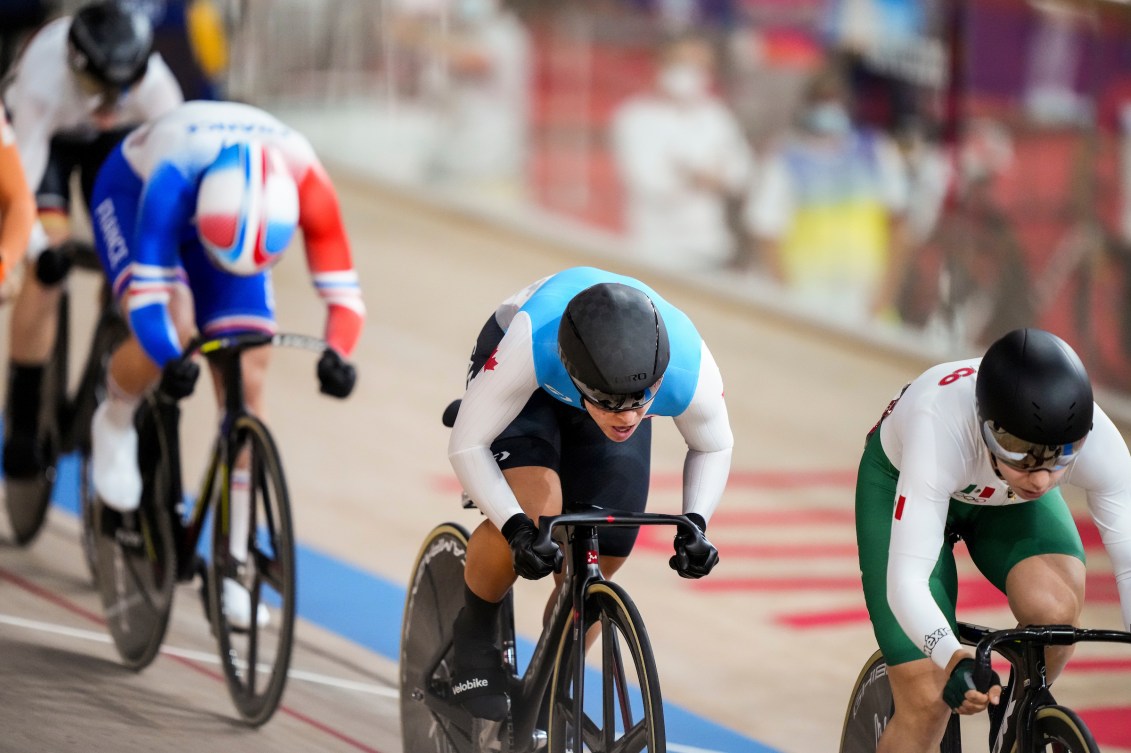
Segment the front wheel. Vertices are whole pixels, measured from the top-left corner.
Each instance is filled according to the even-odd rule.
[[[464,602],[464,570],[467,556],[468,532],[458,524],[444,524],[433,529],[425,539],[413,569],[406,597],[400,647],[401,724],[404,749],[416,753],[471,753],[474,749],[472,719],[450,700],[450,683],[453,671],[452,632],[455,619]]]
[[[881,652],[877,650],[865,664],[852,690],[842,729],[840,753],[874,753],[881,737],[894,712],[894,703],[890,683],[887,676],[887,665]]]
[[[1034,751],[1044,753],[1099,753],[1099,749],[1089,729],[1074,711],[1068,708],[1054,705],[1040,708],[1036,713],[1034,727]]]
[[[655,661],[642,618],[625,591],[615,583],[597,582],[587,587],[585,607],[588,627],[599,630],[590,653],[599,660],[600,673],[584,670],[584,648],[577,645],[572,629],[566,631],[558,648],[550,687],[548,749],[550,753],[665,753],[666,737],[662,700]],[[580,679],[576,676],[579,666],[583,670]]]
[[[209,602],[221,660],[232,700],[243,719],[255,727],[264,724],[276,711],[285,688],[293,644],[296,596],[296,575],[293,530],[289,497],[277,448],[265,425],[257,417],[246,415],[237,419],[232,430],[235,442],[227,459],[248,463],[248,484],[245,490],[233,485],[233,469],[226,463],[221,465],[222,476],[213,525],[213,546],[209,577]],[[240,605],[225,603],[228,596],[242,600]],[[226,588],[225,579],[234,582]]]

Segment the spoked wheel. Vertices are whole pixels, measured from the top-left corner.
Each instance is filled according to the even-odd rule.
[[[95,517],[95,512],[97,501],[91,478],[91,468],[89,451],[80,452],[78,469],[79,475],[79,496],[80,540],[84,560],[93,583],[98,583],[97,568],[98,555],[97,550],[97,533],[98,529]]]
[[[890,683],[887,674],[887,665],[880,651],[876,651],[865,664],[853,688],[845,717],[839,753],[874,753],[882,734],[894,712],[894,703]]]
[[[137,512],[122,514],[107,507],[98,499],[91,505],[96,561],[95,571],[108,628],[123,662],[137,671],[150,664],[158,653],[168,625],[176,577],[176,557],[170,496],[173,485],[169,475],[170,464],[164,461],[166,451],[159,433],[154,431],[151,405],[147,402],[141,406],[138,422],[140,455],[139,462],[143,477],[143,493]]]
[[[580,684],[575,676],[579,649],[569,630],[558,649],[550,692],[548,750],[552,753],[663,753],[667,750],[662,701],[655,662],[642,618],[624,591],[615,583],[601,582],[590,586],[586,595],[587,622],[599,628],[599,634],[588,653],[599,664],[600,672],[586,671]]]
[[[457,524],[444,524],[433,529],[425,540],[416,561],[407,594],[402,628],[400,661],[401,707],[401,726],[405,750],[422,753],[470,753],[474,750],[471,718],[447,699],[452,673],[452,628],[456,617],[464,602],[464,573],[469,533]]]
[[[209,575],[210,612],[231,697],[242,718],[255,727],[269,720],[278,707],[285,687],[292,649],[295,614],[296,578],[293,531],[289,498],[276,445],[263,423],[251,415],[238,418],[234,429],[237,442],[229,458],[249,458],[248,506],[242,511],[232,504],[231,472],[222,480],[221,492],[213,524],[213,547]],[[227,603],[227,598],[239,599],[241,603]],[[236,584],[225,587],[226,578]]]
[[[1037,710],[1035,721],[1035,750],[1044,753],[1099,753],[1099,749],[1089,729],[1073,710],[1060,706],[1046,706]]]

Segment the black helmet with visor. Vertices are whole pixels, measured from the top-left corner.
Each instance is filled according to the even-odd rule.
[[[83,6],[73,16],[68,34],[71,66],[76,72],[86,74],[104,86],[119,89],[128,88],[144,76],[153,47],[154,34],[151,22],[145,14],[127,9],[112,0],[104,0]]]
[[[978,368],[975,387],[981,435],[990,451],[999,462],[1017,470],[1060,470],[1075,460],[1092,427],[1094,402],[1091,382],[1078,356],[1066,342],[1046,330],[1027,328],[1009,332],[991,345]]]
[[[583,399],[607,411],[619,412],[644,407],[653,400],[670,358],[667,330],[660,314],[651,300],[643,291],[620,283],[599,283],[580,292],[569,301],[561,318],[558,333],[559,354],[563,364]]]

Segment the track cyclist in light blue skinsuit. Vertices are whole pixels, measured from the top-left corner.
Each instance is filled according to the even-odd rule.
[[[487,517],[470,538],[467,556],[465,605],[455,623],[456,686],[464,707],[477,718],[501,719],[508,709],[501,655],[494,641],[499,605],[519,575],[536,580],[560,568],[561,551],[546,554],[533,550],[538,517],[582,508],[643,511],[648,497],[652,416],[671,416],[689,447],[685,463],[683,510],[703,531],[722,494],[729,472],[733,442],[719,370],[711,354],[689,318],[640,281],[597,269],[572,268],[538,281],[503,302],[483,327],[471,357],[467,389],[450,439],[449,458],[464,488]],[[710,543],[695,548],[677,534],[672,565],[683,577],[696,578],[709,574],[719,557]],[[613,575],[633,548],[638,529],[620,528],[601,530],[601,568],[606,577]]]

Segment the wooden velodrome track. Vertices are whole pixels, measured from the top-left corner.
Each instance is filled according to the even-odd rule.
[[[261,730],[248,730],[235,720],[194,590],[181,587],[164,655],[139,675],[120,668],[100,622],[100,608],[80,562],[74,518],[55,508],[41,537],[26,551],[0,544],[0,752],[134,750],[401,751],[395,682],[396,627],[405,582],[422,536],[439,521],[476,525],[478,513],[460,510],[439,416],[443,406],[461,391],[467,354],[483,320],[499,300],[536,278],[578,263],[598,263],[641,276],[692,316],[723,369],[736,444],[731,484],[710,530],[723,561],[708,580],[685,582],[668,569],[669,536],[645,536],[621,577],[649,624],[667,702],[737,732],[724,748],[713,733],[675,739],[671,750],[763,751],[753,740],[787,753],[835,751],[849,688],[874,645],[859,590],[853,533],[852,484],[863,436],[897,388],[927,365],[819,332],[624,265],[609,264],[425,205],[342,174],[337,180],[370,314],[357,355],[360,387],[346,404],[319,396],[309,353],[279,353],[269,379],[269,418],[286,462],[301,544],[341,562],[342,571],[377,585],[367,592],[330,577],[300,593],[300,610],[313,603],[335,616],[330,629],[303,620],[283,710]],[[1085,711],[1106,751],[1131,750],[1131,651],[1086,650],[1058,685],[1058,699]],[[282,329],[319,333],[324,310],[310,288],[300,253],[291,253],[274,275]],[[656,428],[652,508],[678,510],[683,446],[670,420]],[[1113,578],[1093,531],[1090,536],[1089,626],[1117,627],[1119,622]],[[198,389],[186,412],[187,484],[194,484],[215,414],[206,390]],[[966,568],[961,615],[982,624],[1007,625],[1005,603]],[[547,585],[523,583],[519,589],[519,632],[534,638]],[[75,280],[76,297],[90,306],[92,284]],[[984,741],[984,720],[967,725],[970,742]]]

